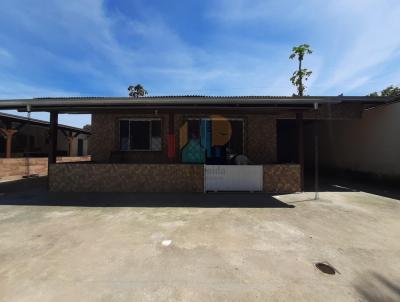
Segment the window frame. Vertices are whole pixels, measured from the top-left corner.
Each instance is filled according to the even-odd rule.
[[[118,144],[119,144],[118,148],[120,152],[162,152],[163,150],[163,146],[162,127],[163,129],[162,122],[162,118],[157,117],[151,118],[152,117],[146,118],[138,118],[134,117],[136,118],[119,118],[118,121]],[[131,144],[131,130],[130,123],[131,121],[140,122],[140,121],[149,122],[150,126],[149,127],[149,133],[148,133],[150,140],[150,149],[132,149],[130,148]],[[160,149],[158,150],[152,150],[151,148],[152,130],[152,121],[159,121],[160,123]],[[129,140],[128,144],[129,148],[126,150],[122,150],[121,145],[121,121],[128,121],[128,136]]]

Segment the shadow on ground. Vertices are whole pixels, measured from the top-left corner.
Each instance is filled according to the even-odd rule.
[[[374,272],[366,274],[356,282],[355,287],[358,293],[362,296],[365,301],[376,302],[380,301],[391,302],[400,301],[400,285],[394,283],[385,277],[378,273]]]
[[[91,206],[140,207],[203,207],[216,208],[220,207],[257,208],[294,208],[294,202],[289,203],[285,203],[275,198],[271,194],[255,193],[210,193],[206,194],[200,193],[50,193],[47,189],[47,177],[39,177],[41,178],[26,179],[10,182],[6,182],[0,183],[0,204],[5,205],[30,205],[73,206]],[[345,177],[341,177],[329,176],[320,179],[320,192],[357,192],[361,191],[400,200],[400,190],[392,187],[377,183],[365,182],[355,179],[349,179]],[[314,189],[312,177],[306,177],[305,190],[311,193]]]
[[[294,208],[294,205],[287,204],[275,198],[271,194],[255,193],[210,193],[206,194],[200,193],[50,193],[47,189],[47,178],[26,179],[12,182],[0,183],[0,205],[71,206],[106,207],[193,207],[216,208]]]
[[[320,178],[319,191],[322,192],[360,192],[360,191],[372,194],[390,198],[400,200],[400,191],[399,187],[396,187],[391,184],[385,184],[384,182],[380,182],[366,179],[351,177],[351,175],[347,176],[342,174],[338,175],[330,174],[332,175],[325,175]],[[313,175],[307,175],[305,179],[305,190],[308,192],[313,192],[315,189],[314,183],[314,179]]]

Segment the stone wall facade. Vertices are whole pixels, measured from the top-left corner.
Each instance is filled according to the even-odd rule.
[[[120,150],[119,133],[119,120],[125,118],[161,118],[162,143],[162,147],[161,151],[123,151],[124,161],[132,163],[169,163],[167,148],[168,115],[162,114],[153,115],[149,114],[131,114],[124,112],[126,113],[92,113],[91,135],[89,139],[88,151],[91,155],[93,161],[101,163],[107,163],[112,161],[111,154]]]
[[[14,180],[19,179],[25,176],[36,174],[40,176],[44,176],[47,175],[48,169],[48,158],[0,158],[0,180]],[[58,157],[57,160],[58,163],[67,162],[72,162],[89,161],[91,160],[90,156],[84,156],[82,157]]]
[[[70,164],[55,164],[50,166],[49,183],[50,191],[59,192],[203,192],[204,188],[204,165],[168,164],[114,164],[72,163]],[[291,193],[300,191],[300,169],[299,165],[264,165],[263,170],[263,191],[269,193]]]
[[[264,192],[273,193],[286,193],[301,192],[301,176],[300,165],[296,164],[280,164],[278,165],[264,165],[263,170],[263,184]]]
[[[188,118],[207,117],[213,113],[204,113],[200,114],[196,113],[174,114],[174,130],[176,141],[176,158],[172,161],[168,158],[167,133],[168,135],[169,114],[128,113],[124,112],[119,113],[114,112],[110,113],[92,113],[92,134],[89,139],[89,154],[91,154],[93,162],[106,163],[111,161],[111,154],[119,151],[119,120],[125,118],[160,118],[162,122],[162,151],[127,151],[123,152],[123,162],[132,163],[180,163],[179,136],[179,129]],[[276,119],[270,115],[250,114],[237,115],[227,114],[222,115],[227,118],[242,118],[244,121],[244,137],[245,153],[254,164],[262,164],[275,163],[277,159],[277,154]]]
[[[49,183],[50,191],[59,192],[203,192],[204,174],[204,170],[202,165],[162,164],[81,164],[78,163],[74,164],[55,164],[50,166]]]
[[[247,118],[246,140],[247,148],[247,155],[254,164],[269,164],[277,162],[277,126],[276,119],[272,117],[264,115],[257,115],[248,115]]]

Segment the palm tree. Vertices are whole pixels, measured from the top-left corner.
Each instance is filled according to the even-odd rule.
[[[142,97],[148,94],[147,90],[145,90],[143,86],[140,84],[138,84],[134,86],[132,85],[131,84],[128,88],[129,93],[129,97],[133,97],[137,98],[138,97]]]
[[[289,58],[293,59],[297,57],[299,62],[299,66],[298,70],[294,72],[292,77],[290,79],[293,85],[297,87],[299,96],[303,96],[304,91],[305,87],[303,83],[303,78],[306,82],[312,73],[313,72],[307,69],[302,69],[302,61],[304,60],[304,56],[307,54],[311,54],[312,50],[310,49],[310,45],[306,44],[303,44],[296,47],[293,47],[292,52],[292,53]]]

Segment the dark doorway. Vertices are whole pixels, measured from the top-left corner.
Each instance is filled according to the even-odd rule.
[[[4,156],[5,152],[5,148],[6,142],[5,138],[1,135],[0,136],[0,156]]]
[[[83,141],[82,139],[78,139],[78,156],[83,156]]]
[[[297,120],[277,120],[277,158],[279,163],[298,163],[298,137]]]

